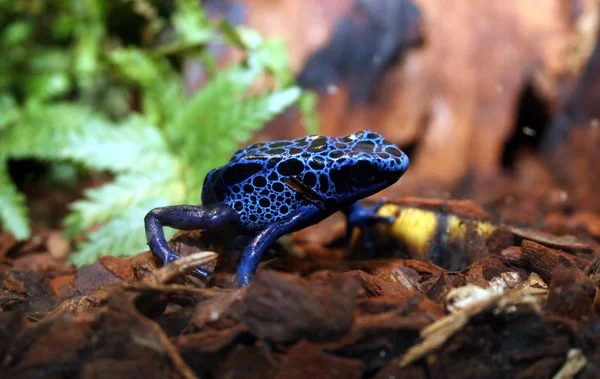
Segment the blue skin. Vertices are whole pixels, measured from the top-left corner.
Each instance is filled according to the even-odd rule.
[[[149,248],[167,264],[180,257],[169,248],[164,236],[163,225],[182,230],[215,229],[235,225],[254,237],[244,250],[237,270],[238,286],[243,287],[248,285],[256,270],[263,254],[279,237],[316,223],[341,210],[347,215],[348,225],[347,242],[354,227],[362,228],[365,241],[370,242],[365,232],[368,225],[378,221],[392,222],[393,218],[385,218],[375,214],[382,202],[371,208],[363,208],[356,202],[394,184],[408,168],[409,160],[403,152],[376,132],[366,130],[341,137],[309,136],[294,140],[286,140],[255,144],[242,149],[235,153],[229,163],[208,173],[204,182],[202,194],[202,206],[181,205],[156,208],[149,212],[145,218],[145,228]],[[209,275],[208,271],[198,268],[194,271],[201,275]]]

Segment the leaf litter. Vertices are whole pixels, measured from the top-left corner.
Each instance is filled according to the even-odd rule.
[[[290,254],[285,244],[276,246],[277,257],[263,262],[249,288],[235,289],[234,273],[239,248],[216,233],[195,231],[178,233],[170,244],[183,258],[163,268],[149,251],[127,258],[105,257],[74,272],[52,266],[22,271],[14,266],[14,257],[36,254],[45,248],[50,255],[52,237],[24,254],[12,243],[0,272],[0,338],[1,377],[62,376],[233,377],[366,377],[446,377],[501,376],[540,377],[593,377],[600,353],[600,330],[598,320],[598,261],[595,250],[576,239],[519,230],[517,238],[500,239],[493,244],[474,244],[487,250],[461,270],[448,270],[434,263],[401,256],[375,259],[333,259],[322,256],[325,249],[334,257],[341,254],[335,240],[342,240],[343,230],[335,237],[322,235],[328,242],[313,254],[314,242],[294,237],[299,254]],[[187,274],[196,265],[205,265],[216,272],[207,281]],[[402,206],[431,205],[429,200],[420,203],[414,198],[410,204],[391,202]],[[469,254],[468,250],[455,247],[454,254]]]

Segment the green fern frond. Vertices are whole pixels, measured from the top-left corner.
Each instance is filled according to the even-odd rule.
[[[161,57],[155,57],[142,50],[135,48],[121,48],[112,50],[108,57],[110,62],[117,71],[118,74],[126,79],[143,87],[148,88],[154,84],[156,80],[163,80],[165,76],[172,77],[176,77],[167,60]]]
[[[179,0],[177,6],[176,10],[171,19],[175,30],[181,42],[190,45],[192,44],[197,45],[209,43],[213,36],[213,28],[203,8],[199,6],[197,1],[193,0]]]
[[[301,92],[299,88],[294,87],[288,89],[251,97],[243,101],[238,100],[233,102],[215,101],[212,111],[208,110],[204,120],[205,124],[195,128],[199,130],[188,134],[188,139],[182,147],[187,154],[185,156],[189,170],[185,179],[188,190],[187,202],[191,202],[197,197],[194,189],[201,188],[202,181],[209,170],[222,165],[226,163],[232,154],[240,145],[251,139],[252,132],[262,127],[276,115],[292,104],[298,99]]]
[[[185,100],[184,84],[180,75],[172,69],[168,60],[164,57],[150,54],[139,49],[129,48],[112,50],[108,57],[113,67],[117,73],[128,81],[142,88],[142,111],[148,122],[157,125],[163,125],[173,119],[181,105]]]
[[[289,87],[294,83],[283,41],[264,39],[255,31],[210,20],[197,0],[178,0],[168,12],[158,12],[154,5],[136,1],[119,4],[97,0],[87,0],[83,2],[62,2],[60,7],[23,10],[9,5],[5,7],[7,29],[0,31],[0,43],[6,51],[5,59],[0,60],[0,88],[10,88],[12,92],[0,91],[0,223],[21,238],[29,235],[24,196],[19,193],[6,172],[6,159],[32,158],[48,161],[56,168],[59,163],[74,164],[69,175],[57,177],[76,177],[76,167],[107,171],[115,176],[115,181],[102,187],[85,191],[85,198],[72,204],[72,212],[65,222],[70,234],[82,234],[94,225],[104,224],[89,236],[71,259],[79,265],[92,262],[101,254],[130,255],[146,249],[142,219],[151,208],[169,204],[198,203],[203,179],[209,170],[224,164],[235,150],[252,138],[254,132],[299,98],[301,90]],[[188,58],[200,59],[210,77],[205,87],[189,98],[179,67]],[[215,59],[204,46],[212,42],[234,44],[246,58],[238,65],[218,73]],[[130,35],[120,35],[107,23],[109,17],[120,23],[131,21],[130,14],[143,14],[134,26],[141,32],[141,43],[130,42]],[[266,94],[248,95],[260,78],[267,76],[275,79],[274,91]],[[129,8],[130,12],[115,12],[127,7],[136,7],[141,4],[143,8]]]
[[[25,196],[19,192],[12,182],[6,170],[6,161],[0,161],[0,222],[4,229],[14,234],[17,239],[25,239],[29,237],[31,232],[27,215],[27,208],[25,202]]]
[[[17,121],[20,116],[20,110],[15,99],[11,94],[4,92],[0,92],[0,131],[1,131]]]
[[[138,172],[143,173],[151,171],[160,171],[172,168],[175,164],[168,147],[160,131],[153,125],[146,122],[140,117],[132,117],[126,122],[116,125],[104,122],[100,120],[89,122],[81,129],[68,135],[60,153],[61,158],[74,160],[82,163],[91,168],[99,170],[109,170],[113,172]]]
[[[13,158],[33,158],[51,160],[69,160],[76,161],[94,169],[121,172],[135,170],[142,172],[146,170],[159,170],[172,165],[166,144],[159,130],[154,126],[144,122],[142,118],[133,116],[124,123],[118,124],[109,121],[86,106],[66,103],[44,104],[33,103],[26,106],[19,122],[8,130],[0,140],[0,149]]]
[[[289,64],[288,52],[286,44],[283,39],[269,39],[263,41],[257,49],[252,53],[251,58],[257,66],[262,68],[266,71],[272,73],[277,80],[279,87],[285,87],[290,86],[293,82],[293,75],[290,69]]]
[[[64,139],[64,135],[69,133],[85,124],[91,113],[88,108],[69,104],[59,104],[51,105],[35,102],[30,102],[21,109],[21,115],[18,122],[5,130],[0,141],[0,151],[13,158],[24,158],[37,157],[41,159],[53,159],[58,156]]]
[[[239,144],[248,141],[251,137],[251,132],[261,127],[278,113],[297,100],[300,92],[298,88],[293,88],[275,92],[271,94],[257,96],[243,99],[250,86],[259,74],[258,68],[252,69],[236,67],[219,73],[187,102],[183,107],[178,118],[167,129],[170,144],[178,147],[179,152],[189,165],[199,167],[195,174],[201,181],[208,170],[203,163],[214,166],[225,163],[233,151],[237,148]]]
[[[202,179],[209,170],[224,163],[228,159],[231,152],[245,139],[251,138],[251,131],[261,127],[267,121],[298,99],[301,91],[296,87],[268,94],[252,97],[242,102],[237,102],[232,111],[219,109],[218,125],[213,129],[215,144],[202,143],[206,150],[195,151],[197,160],[188,162],[179,169],[174,165],[166,170],[159,170],[156,175],[121,175],[115,181],[100,188],[86,191],[86,199],[76,202],[73,206],[73,212],[65,221],[70,233],[77,234],[96,223],[111,220],[99,230],[91,234],[86,242],[77,247],[79,252],[73,258],[74,263],[88,263],[102,254],[121,255],[133,254],[142,250],[144,238],[143,232],[136,232],[142,225],[143,216],[153,207],[141,205],[157,201],[160,205],[198,202]]]
[[[268,121],[288,107],[293,104],[299,99],[301,92],[300,88],[296,87],[292,87],[268,94],[264,94],[250,98],[241,104],[240,113],[236,116],[240,118],[239,122],[240,128],[248,130],[255,130],[261,127]],[[246,142],[246,140],[237,140],[237,142]],[[226,128],[231,131],[234,128]],[[236,138],[233,132],[232,137]]]
[[[221,97],[224,93],[241,92],[248,87],[237,80],[235,86],[230,86],[226,79],[213,87],[209,87],[209,95],[216,96],[212,98],[205,93],[196,103],[200,109],[204,108],[216,125],[212,127],[204,127],[188,130],[186,134],[188,140],[197,134],[204,134],[208,128],[210,134],[205,141],[199,141],[197,145],[189,144],[191,157],[178,165],[175,156],[168,151],[154,150],[148,151],[147,160],[158,160],[161,156],[169,163],[164,169],[153,171],[153,175],[127,174],[118,176],[115,182],[96,189],[86,190],[86,199],[76,202],[73,206],[73,213],[67,218],[66,223],[69,233],[78,234],[94,224],[110,220],[100,229],[90,235],[87,241],[78,247],[78,253],[73,257],[74,263],[88,263],[102,254],[121,255],[138,253],[143,245],[144,237],[143,232],[136,232],[142,225],[143,216],[153,207],[141,206],[150,202],[162,204],[198,203],[202,181],[209,170],[226,162],[232,152],[237,148],[239,143],[250,139],[252,131],[261,127],[276,114],[280,112],[299,98],[300,92],[299,88],[292,88],[250,98],[243,101],[234,97]],[[176,151],[180,158],[183,146],[174,145],[171,151]],[[181,120],[191,116],[191,111],[182,116]],[[190,143],[186,140],[179,143]]]
[[[230,154],[241,144],[247,142],[252,136],[253,132],[263,127],[265,123],[269,121],[286,108],[294,103],[299,97],[301,92],[299,88],[294,87],[270,93],[254,96],[242,101],[235,102],[229,109],[221,109],[218,113],[215,118],[214,124],[209,124],[207,128],[212,134],[208,139],[215,142],[211,146],[210,155],[219,157],[224,156],[228,159]]]
[[[70,261],[76,265],[79,266],[93,262],[98,259],[101,255],[124,256],[131,256],[143,251],[148,250],[145,237],[143,220],[149,209],[156,207],[168,205],[166,202],[156,201],[145,203],[131,209],[121,217],[112,219],[97,231],[89,234],[87,240],[78,246],[78,251],[70,256]],[[168,239],[174,234],[174,230],[165,230]]]
[[[198,157],[199,147],[208,147],[212,137],[219,135],[214,132],[219,118],[224,116],[223,112],[232,111],[241,101],[244,94],[258,75],[257,71],[236,67],[220,72],[189,100],[181,106],[179,114],[167,128],[169,143],[180,148],[181,155],[189,159],[194,159]]]
[[[172,167],[167,170],[156,172],[150,175],[136,174],[124,174],[117,177],[115,181],[98,188],[89,189],[85,191],[85,199],[74,202],[71,206],[71,214],[64,220],[67,236],[78,235],[96,223],[101,223],[113,218],[122,217],[133,209],[153,199],[162,199],[164,203],[175,204],[183,201],[185,191],[182,187],[181,182],[174,175],[177,171],[176,167]]]
[[[305,90],[300,97],[298,103],[298,107],[303,119],[304,128],[309,135],[317,134],[320,127],[320,123],[318,115],[317,107],[318,103],[318,95],[314,92]]]

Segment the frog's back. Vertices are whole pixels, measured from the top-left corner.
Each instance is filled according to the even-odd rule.
[[[337,204],[356,197],[361,198],[381,189],[385,178],[372,176],[357,187],[355,176],[375,175],[379,168],[371,165],[372,163],[391,170],[395,164],[402,171],[397,176],[395,171],[393,181],[397,180],[407,167],[408,161],[401,151],[374,132],[365,131],[341,137],[309,136],[294,140],[285,140],[254,144],[235,152],[229,164],[211,171],[206,177],[203,189],[202,198],[204,204],[222,202],[234,209],[238,213],[242,225],[251,230],[258,230],[271,223],[287,218],[298,209],[303,207],[315,209],[315,205],[297,188],[291,188],[287,179],[292,178],[317,197],[325,202],[323,206],[336,207],[327,204]]]
[[[311,204],[287,185],[283,179],[289,177],[297,177],[304,178],[306,169],[311,162],[310,143],[320,136],[309,136],[294,140],[284,140],[255,144],[244,148],[235,153],[227,165],[213,170],[208,174],[205,180],[202,195],[203,204],[222,202],[234,209],[238,214],[243,225],[252,230],[258,230],[270,223],[284,219],[299,208]],[[323,165],[316,165],[315,169],[322,169]],[[327,139],[331,137],[321,137]]]

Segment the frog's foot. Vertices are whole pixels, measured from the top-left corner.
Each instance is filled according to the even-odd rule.
[[[223,227],[229,224],[237,223],[240,220],[234,210],[222,204],[218,204],[210,207],[184,205],[163,207],[154,209],[147,214],[145,218],[145,228],[148,244],[152,252],[157,256],[162,259],[165,265],[179,258],[179,256],[171,250],[165,238],[163,230],[163,226],[168,226],[182,230],[213,229]],[[193,270],[199,275],[204,276],[210,275],[210,271],[200,267]]]
[[[350,249],[351,245],[351,239],[354,228],[358,227],[361,231],[363,238],[363,243],[366,248],[370,248],[374,245],[369,232],[369,227],[374,224],[380,222],[386,222],[391,225],[395,219],[392,215],[387,217],[378,215],[377,212],[387,200],[386,198],[379,200],[373,207],[363,207],[357,201],[345,211],[347,218],[346,247]]]

